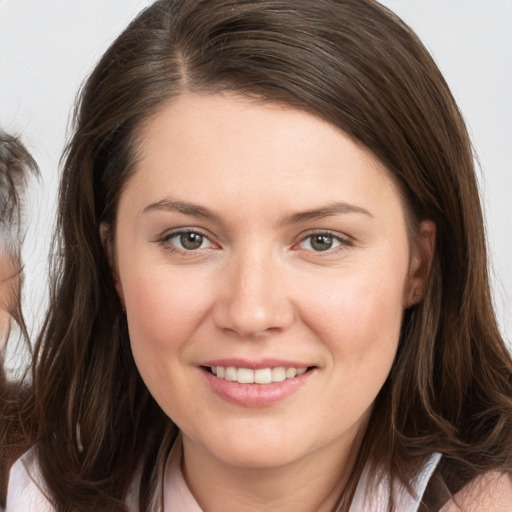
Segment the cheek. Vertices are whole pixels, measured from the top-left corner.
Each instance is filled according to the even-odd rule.
[[[397,350],[402,319],[401,286],[389,281],[378,286],[363,279],[343,279],[343,286],[337,286],[327,294],[310,304],[308,320],[310,328],[316,332],[318,338],[328,350],[329,355],[326,369],[331,378],[333,410],[337,410],[339,423],[356,421],[370,407],[389,375]]]
[[[146,266],[142,272],[133,267],[127,279],[123,279],[123,292],[126,305],[129,330],[134,353],[142,344],[142,348],[156,352],[156,356],[160,353],[178,348],[183,345],[201,322],[208,309],[208,293],[202,284],[204,282],[199,275],[187,277],[187,273],[177,272],[168,267],[154,267]]]
[[[391,364],[398,344],[403,312],[403,273],[395,274],[391,273],[380,275],[376,273],[359,271],[334,279],[326,280],[325,285],[316,289],[317,291],[304,296],[302,314],[305,321],[329,347],[335,358],[343,358],[344,364],[360,368],[366,364],[372,366],[382,364],[387,368]],[[322,284],[317,281],[317,286]]]
[[[124,280],[123,284],[131,348],[133,356],[140,374],[154,398],[171,418],[179,418],[192,410],[188,396],[190,374],[183,370],[188,367],[189,344],[208,309],[205,300],[206,296],[198,280],[184,281],[166,272],[155,272],[153,276],[143,272],[133,279]],[[173,400],[169,401],[171,389]]]

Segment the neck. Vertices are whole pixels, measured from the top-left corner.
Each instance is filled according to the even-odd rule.
[[[275,512],[295,512],[299,510],[315,512],[333,512],[345,490],[356,461],[362,436],[357,433],[350,441],[338,440],[311,453],[296,461],[275,467],[243,467],[226,463],[195,444],[184,435],[183,440],[184,445],[183,474],[192,493],[201,507],[210,512],[223,512],[227,510],[236,510],[240,512],[255,512],[271,510]]]

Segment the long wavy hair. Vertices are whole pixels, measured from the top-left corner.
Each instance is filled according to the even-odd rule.
[[[424,510],[436,510],[473,477],[491,470],[512,471],[512,361],[496,324],[489,285],[484,230],[471,146],[462,116],[436,64],[413,32],[399,18],[373,0],[159,0],[143,11],[113,43],[84,85],[75,112],[74,133],[66,150],[61,183],[52,293],[48,315],[35,351],[33,400],[38,424],[37,456],[46,484],[58,511],[122,511],[130,483],[138,481],[140,511],[160,511],[162,474],[166,454],[176,435],[176,426],[160,409],[142,382],[131,354],[127,325],[99,235],[100,222],[115,227],[118,200],[128,179],[137,169],[137,147],[142,125],[168,102],[185,92],[212,93],[231,91],[272,102],[280,102],[324,118],[372,151],[388,169],[402,192],[411,227],[428,218],[437,225],[436,250],[424,299],[405,312],[398,352],[389,377],[376,399],[354,472],[340,501],[340,511],[348,508],[363,465],[407,488],[426,457],[436,450],[444,455],[423,501]]]
[[[4,358],[6,346],[13,322],[17,325],[21,341],[29,348],[27,331],[21,305],[21,294],[23,279],[23,267],[21,259],[21,248],[24,236],[23,208],[25,187],[31,175],[38,175],[37,164],[19,138],[6,133],[0,129],[0,255],[7,264],[5,271],[1,271],[2,279],[0,283],[0,308],[9,319],[0,335],[0,508],[5,501],[9,466],[31,445],[34,428],[31,411],[26,402],[30,395],[28,387],[22,379],[12,382],[7,378],[4,368]]]

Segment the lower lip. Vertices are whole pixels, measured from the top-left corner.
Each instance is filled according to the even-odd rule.
[[[227,401],[239,405],[247,407],[267,407],[283,400],[297,391],[308,381],[314,370],[309,370],[299,376],[280,382],[265,384],[241,384],[237,382],[228,381],[222,378],[217,377],[202,367],[201,369],[209,386],[218,396]]]

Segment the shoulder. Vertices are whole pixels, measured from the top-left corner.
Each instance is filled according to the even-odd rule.
[[[45,483],[38,464],[34,449],[32,448],[16,461],[10,470],[7,494],[7,499],[5,512],[56,512],[55,508],[52,504],[50,494],[46,489]],[[138,488],[140,481],[140,469],[129,487],[126,502],[128,512],[136,512],[138,508]]]
[[[7,495],[6,512],[26,512],[30,510],[32,512],[56,512],[45,490],[42,477],[40,473],[33,448],[15,462],[11,469],[9,479]]]
[[[477,477],[457,493],[454,498],[444,505],[440,512],[480,512],[484,510],[487,512],[510,512],[512,500],[512,479],[510,475],[501,472],[493,471]]]

